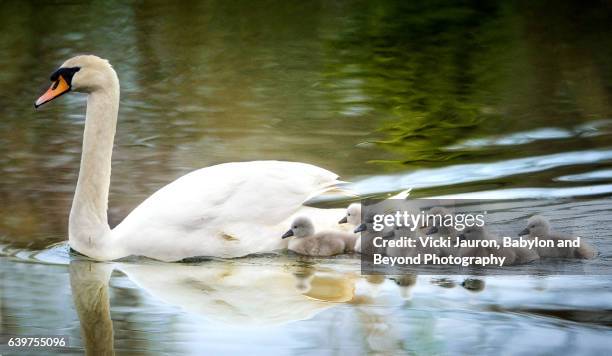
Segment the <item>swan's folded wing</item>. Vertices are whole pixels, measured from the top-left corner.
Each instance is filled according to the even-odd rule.
[[[186,236],[195,234],[212,235],[234,230],[235,225],[254,227],[252,231],[260,234],[267,227],[277,226],[302,207],[302,203],[314,193],[332,187],[337,180],[337,175],[324,169],[304,163],[273,161],[256,161],[250,162],[220,164],[195,171],[183,176],[157,191],[137,207],[113,232],[119,238],[127,235],[131,240],[136,235],[147,235],[150,242],[155,243],[160,239],[169,240],[171,235]]]

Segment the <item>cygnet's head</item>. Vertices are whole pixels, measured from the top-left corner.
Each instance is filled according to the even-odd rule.
[[[391,239],[395,238],[398,239],[404,237],[415,237],[418,233],[412,228],[410,224],[406,225],[399,225],[385,226],[381,232],[379,232],[384,239]]]
[[[71,91],[89,93],[99,90],[119,89],[119,87],[117,75],[108,61],[94,55],[80,55],[71,58],[64,62],[56,71],[52,73],[50,79],[52,83],[51,87],[34,103],[36,108],[62,95]],[[118,95],[118,91],[114,94]]]
[[[528,219],[527,227],[520,232],[519,236],[529,235],[531,237],[544,237],[548,235],[550,229],[550,225],[547,219],[539,215],[535,215]]]
[[[358,226],[361,222],[361,204],[359,203],[353,203],[348,206],[348,207],[346,211],[346,215],[337,223],[342,224],[347,223],[353,226]]]
[[[436,206],[431,208],[428,213],[430,214],[439,215],[447,215],[451,214],[450,210],[445,207],[440,206]]]
[[[373,229],[374,217],[375,213],[372,211],[368,211],[370,212],[366,212],[363,221],[359,219],[361,222],[357,224],[355,230],[354,228],[354,233],[357,233],[366,231],[370,232],[374,231]]]
[[[299,238],[307,237],[314,234],[314,227],[310,219],[306,217],[297,217],[293,222],[291,227],[282,237],[283,239],[292,236]]]
[[[485,226],[481,227],[475,225],[470,227],[466,227],[463,231],[459,236],[460,241],[461,240],[481,240],[485,239],[486,235],[486,232],[484,227]]]
[[[430,235],[438,233],[442,235],[451,234],[452,232],[449,227],[442,225],[436,224],[437,220],[439,222],[440,219],[444,220],[447,215],[453,215],[447,208],[438,206],[431,208],[428,212],[427,227],[426,234]],[[441,218],[434,218],[434,216],[441,216]]]

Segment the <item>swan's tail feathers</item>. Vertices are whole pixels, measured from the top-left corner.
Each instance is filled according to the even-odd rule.
[[[320,198],[323,196],[338,196],[346,198],[365,198],[353,190],[349,189],[347,186],[351,182],[339,181],[339,180],[333,182],[314,192],[309,195],[302,203],[305,204],[309,202],[315,198]],[[385,199],[396,199],[405,200],[409,198],[412,188],[408,188],[394,195],[389,194]]]
[[[390,197],[389,199],[399,199],[403,200],[408,199],[409,196],[412,189],[413,188],[409,188],[402,191],[397,194]]]
[[[353,198],[358,198],[360,197],[356,192],[345,187],[337,186],[325,192],[328,193],[334,193]]]
[[[341,196],[354,198],[359,196],[357,193],[343,186],[351,183],[348,182],[336,180],[324,186],[320,189],[315,191],[308,196],[303,202],[304,204],[310,201],[315,198],[320,197],[323,195],[341,195]]]

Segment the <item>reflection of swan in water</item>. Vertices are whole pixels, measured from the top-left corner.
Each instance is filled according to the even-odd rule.
[[[340,272],[318,265],[292,261],[280,262],[244,260],[224,261],[208,261],[197,265],[153,263],[145,264],[110,264],[75,260],[70,263],[71,287],[79,317],[84,344],[88,354],[113,354],[113,329],[110,314],[108,283],[113,267],[121,271],[133,282],[152,297],[170,305],[177,306],[191,314],[197,314],[214,322],[239,326],[278,325],[308,319],[325,310],[347,303],[355,306],[356,315],[363,328],[363,346],[371,350],[396,352],[402,349],[403,345],[401,333],[396,330],[396,319],[389,314],[390,309],[375,307],[389,304],[388,298],[376,296],[377,290],[385,284],[385,276],[368,276],[365,280],[352,272]],[[366,288],[360,291],[358,284]]]
[[[110,313],[110,307],[108,291],[108,282],[113,269],[111,264],[75,260],[70,262],[69,270],[70,274],[70,282],[73,298],[80,322],[81,332],[87,355],[110,355],[114,354],[113,345],[113,328]]]
[[[231,263],[226,261],[209,261],[198,265],[154,263],[146,264],[131,264],[127,263],[115,264],[115,268],[123,272],[130,280],[155,298],[211,320],[229,324],[241,324],[274,325],[292,321],[308,319],[323,310],[353,299],[355,275],[315,269],[306,273],[297,267],[274,263],[264,264]],[[73,292],[77,307],[83,309],[95,309],[97,315],[104,308],[108,309],[108,299],[105,287],[112,269],[111,265],[73,261],[70,267]],[[90,320],[91,312],[86,312],[84,320]]]
[[[199,314],[209,319],[229,324],[277,324],[310,318],[319,312],[335,305],[329,302],[344,302],[353,299],[354,279],[338,273],[315,272],[309,279],[307,287],[297,288],[299,281],[289,268],[276,264],[258,265],[211,261],[200,265],[158,264],[141,265],[131,264],[121,264],[116,267],[127,275],[129,279],[156,298],[170,304],[179,306],[192,313]]]

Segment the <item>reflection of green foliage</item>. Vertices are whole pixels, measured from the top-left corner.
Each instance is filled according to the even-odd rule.
[[[396,115],[401,120],[389,121],[382,126],[381,131],[387,133],[390,139],[378,141],[378,143],[404,152],[411,157],[411,163],[421,162],[442,161],[456,158],[462,154],[458,152],[453,153],[440,149],[456,142],[458,138],[473,131],[486,118],[478,110],[464,103],[448,101],[442,101],[438,106],[427,111],[420,112],[412,111],[403,112]]]
[[[599,74],[591,72],[591,53],[602,53],[602,46],[594,41],[604,24],[602,9],[596,6],[583,8],[578,2],[561,6],[547,1],[530,3],[453,1],[440,0],[432,2],[380,2],[364,5],[359,16],[353,16],[344,30],[330,42],[335,58],[328,64],[327,78],[334,86],[339,113],[351,113],[351,104],[356,114],[364,112],[379,123],[378,132],[385,137],[376,141],[377,145],[398,155],[401,163],[420,166],[442,165],[472,161],[495,155],[495,159],[520,155],[527,151],[516,150],[499,153],[495,149],[449,150],[445,148],[465,139],[486,135],[502,134],[551,125],[552,117],[556,126],[572,126],[578,121],[609,114],[605,85],[597,76],[607,76],[608,60]],[[532,153],[541,148],[533,146]]]
[[[440,149],[455,142],[458,138],[474,131],[485,119],[494,119],[494,115],[484,113],[488,104],[482,98],[484,76],[482,70],[483,66],[479,55],[485,51],[481,40],[483,29],[496,20],[498,11],[495,5],[475,5],[447,3],[421,4],[400,2],[380,4],[338,41],[333,47],[346,50],[346,61],[356,62],[362,71],[369,74],[360,89],[369,97],[373,97],[389,119],[379,128],[388,138],[377,142],[380,145],[402,153],[404,157],[410,157],[410,162],[434,162],[452,159],[460,153],[446,153]],[[359,73],[338,69],[333,76],[338,80],[349,79]],[[354,42],[353,38],[360,38],[359,44]]]

